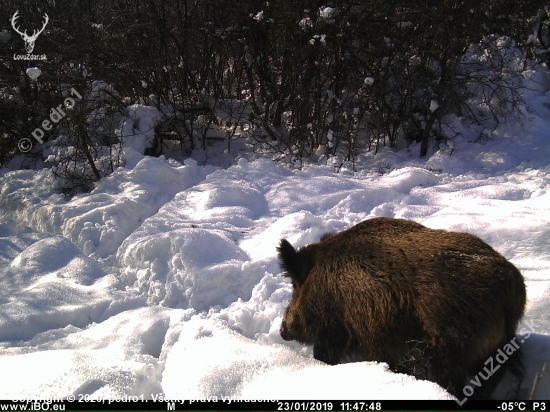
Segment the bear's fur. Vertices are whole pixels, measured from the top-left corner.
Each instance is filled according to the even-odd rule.
[[[484,368],[491,370],[485,362],[506,344],[514,340],[517,326],[524,313],[526,294],[523,277],[517,268],[483,241],[472,234],[430,229],[412,221],[389,218],[372,218],[340,233],[324,235],[320,242],[297,250],[284,238],[277,249],[279,260],[285,276],[291,279],[294,291],[282,323],[280,333],[283,339],[313,345],[315,358],[331,365],[351,359],[386,362],[393,370],[436,382],[460,399],[465,385],[479,372],[486,376]],[[474,393],[475,398],[489,397],[507,367],[520,379],[523,372],[518,350],[487,382],[481,380],[482,387]]]

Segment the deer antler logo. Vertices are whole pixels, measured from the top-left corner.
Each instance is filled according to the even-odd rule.
[[[11,20],[12,26],[17,33],[21,35],[25,43],[25,48],[28,54],[31,54],[34,48],[36,39],[37,39],[38,35],[42,33],[49,20],[48,16],[45,12],[45,20],[43,25],[41,29],[37,31],[38,30],[33,30],[33,36],[28,36],[26,32],[21,32],[16,26],[16,21],[18,17],[18,11],[16,11]]]

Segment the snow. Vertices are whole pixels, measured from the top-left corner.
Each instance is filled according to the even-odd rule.
[[[300,27],[304,30],[306,30],[313,27],[313,23],[311,19],[308,17],[304,17],[306,18],[301,19],[299,23]]]
[[[302,357],[294,351],[280,345],[259,344],[216,322],[209,322],[203,319],[193,318],[183,329],[179,339],[168,356],[166,369],[164,371],[162,384],[167,398],[184,399],[193,399],[198,392],[206,399],[217,397],[218,399],[229,398],[238,394],[245,399],[300,399],[308,396],[308,390],[315,395],[315,399],[322,400],[355,398],[359,392],[366,398],[375,399],[391,398],[396,396],[395,389],[399,388],[402,399],[427,399],[449,399],[448,394],[435,384],[427,381],[417,381],[405,375],[388,372],[387,365],[374,363],[345,364],[332,367],[315,360]],[[181,376],[181,370],[192,370],[197,372]],[[311,388],[303,382],[315,383],[316,388]],[[215,341],[224,341],[223,348]],[[339,384],[333,385],[336,380]]]
[[[334,8],[330,7],[327,6],[320,9],[319,12],[320,17],[324,19],[328,19],[332,17],[334,17],[337,12],[338,11]]]
[[[365,84],[368,85],[372,85],[374,82],[374,78],[372,77],[366,77],[364,81]]]
[[[146,148],[152,147],[155,132],[154,127],[160,122],[162,115],[156,108],[139,104],[135,104],[127,108],[127,115],[126,120],[122,122],[120,129],[116,129],[116,133],[124,142],[125,146],[130,147],[142,154]]]
[[[131,106],[120,133],[127,136],[126,165],[98,183],[92,192],[68,200],[53,190],[49,170],[0,170],[0,368],[0,398],[51,397],[84,394],[92,398],[138,395],[177,398],[234,397],[272,399],[453,399],[438,385],[389,371],[384,363],[364,362],[327,366],[312,358],[312,348],[281,340],[278,330],[293,289],[280,270],[274,248],[283,236],[297,247],[318,241],[325,232],[340,231],[371,217],[382,216],[411,219],[432,228],[471,232],[486,241],[518,267],[526,279],[528,302],[526,315],[517,335],[522,340],[527,373],[521,387],[528,394],[544,363],[550,368],[550,99],[546,72],[534,72],[524,75],[534,85],[526,95],[525,116],[500,123],[485,140],[475,142],[480,130],[470,130],[456,117],[447,121],[463,134],[421,160],[417,144],[398,152],[382,147],[377,154],[360,155],[356,172],[347,164],[337,173],[332,165],[305,165],[299,170],[241,153],[228,168],[202,165],[190,159],[182,163],[172,159],[144,157],[141,153],[150,142],[151,132],[161,113],[141,105]],[[536,386],[533,399],[550,398],[550,378],[547,372]],[[511,376],[507,376],[496,391],[501,400],[510,396]],[[390,172],[380,175],[377,166],[390,164]],[[321,13],[332,14],[327,6]]]
[[[28,68],[26,69],[26,73],[32,81],[36,81],[37,79],[41,74],[42,73],[40,69],[36,67],[31,67],[33,68]]]

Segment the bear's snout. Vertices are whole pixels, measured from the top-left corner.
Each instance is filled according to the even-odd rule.
[[[281,324],[280,331],[280,336],[281,336],[283,340],[288,341],[293,340],[293,338],[288,330],[287,325],[285,320],[283,320]]]

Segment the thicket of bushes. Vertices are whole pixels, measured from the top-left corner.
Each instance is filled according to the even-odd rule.
[[[549,9],[540,9],[540,0],[429,0],[422,2],[406,0],[336,1],[291,0],[251,1],[148,0],[46,1],[5,0],[0,11],[0,161],[4,165],[18,152],[17,143],[31,133],[63,99],[62,88],[69,84],[86,97],[43,139],[48,142],[34,150],[35,154],[55,153],[55,170],[60,176],[78,169],[83,187],[120,165],[120,151],[115,149],[125,137],[116,132],[129,104],[140,103],[157,107],[161,115],[155,120],[155,139],[147,142],[149,154],[160,154],[162,139],[178,139],[186,152],[205,145],[211,131],[222,130],[228,138],[245,134],[256,142],[258,150],[274,152],[276,159],[323,158],[337,153],[352,160],[360,150],[376,150],[380,145],[419,142],[424,156],[432,139],[447,139],[451,133],[442,116],[452,112],[476,122],[487,117],[498,118],[514,110],[521,97],[509,55],[514,41],[529,58],[549,63]],[[14,54],[25,54],[21,37],[14,32],[9,21],[18,9],[20,27],[30,33],[41,26],[45,12],[49,17],[48,26],[36,40],[35,54],[46,54],[48,60],[32,62],[12,59]],[[34,82],[25,73],[27,67],[38,66],[43,74]],[[472,97],[483,96],[486,111],[472,110]],[[81,160],[89,166],[74,169]]]

